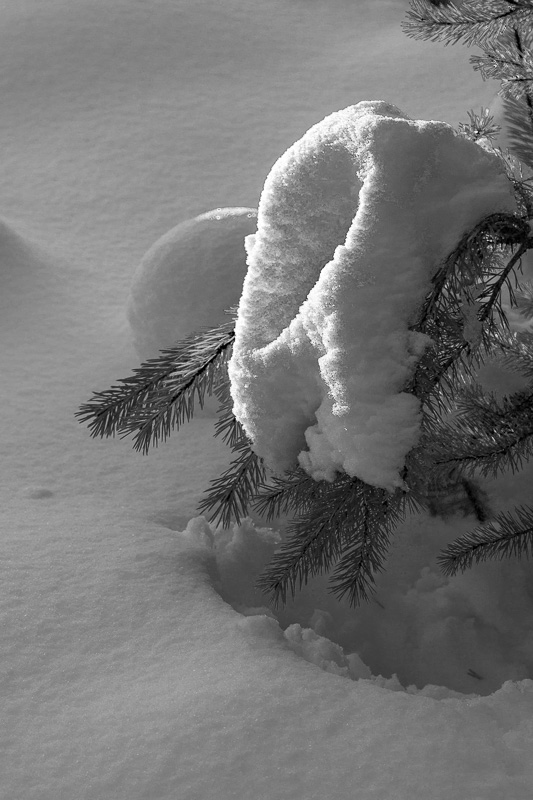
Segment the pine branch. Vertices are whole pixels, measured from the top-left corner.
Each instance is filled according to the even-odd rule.
[[[492,140],[498,137],[502,127],[494,123],[494,116],[490,114],[490,110],[481,108],[479,114],[471,110],[467,112],[469,119],[469,123],[459,123],[458,129],[460,134],[472,141],[476,142],[484,138]]]
[[[142,405],[146,398],[157,391],[159,387],[174,370],[176,361],[176,353],[172,350],[167,350],[158,359],[147,362],[138,370],[138,374],[126,379],[120,379],[120,384],[102,392],[94,392],[93,397],[90,401],[82,405],[75,415],[81,423],[90,421],[88,426],[92,437],[105,437],[114,436],[122,427],[138,403]]]
[[[288,589],[294,598],[297,587],[299,588],[308,581],[309,577],[327,570],[340,554],[340,543],[347,525],[351,526],[350,509],[355,510],[357,505],[355,498],[361,495],[361,481],[342,474],[332,483],[323,480],[316,482],[315,496],[304,513],[290,524],[287,531],[287,540],[258,581],[258,588],[269,594],[275,604],[286,602]]]
[[[533,553],[533,509],[523,506],[516,509],[515,515],[508,513],[501,513],[492,520],[453,542],[439,555],[438,559],[442,572],[448,576],[452,576],[473,566],[473,564],[496,558],[525,557],[529,558]]]
[[[488,281],[483,291],[479,296],[482,307],[480,311],[479,318],[480,322],[485,322],[489,320],[493,309],[497,312],[500,325],[507,327],[504,313],[500,301],[501,293],[503,288],[506,284],[510,287],[509,278],[514,269],[520,265],[522,256],[533,246],[533,242],[530,238],[528,224],[522,221],[522,238],[517,249],[506,265],[501,271],[497,278]],[[486,298],[485,303],[481,302]]]
[[[533,86],[533,61],[529,50],[522,55],[517,51],[515,33],[507,31],[500,40],[494,42],[491,48],[486,47],[484,54],[471,56],[470,61],[475,71],[480,72],[483,80],[495,79],[501,82],[500,93],[506,97],[519,99],[531,93]]]
[[[533,109],[533,65],[532,42],[533,0],[469,0],[458,7],[453,4],[444,6],[433,7],[422,0],[412,0],[404,27],[405,33],[412,38],[441,41],[446,44],[462,42],[469,46],[478,45],[484,53],[470,57],[473,68],[481,73],[483,79],[497,79],[501,84],[501,92],[505,97],[519,100],[523,98],[529,107]]]
[[[463,329],[460,321],[452,318],[446,320],[443,315],[440,319],[436,319],[425,325],[424,333],[431,337],[432,343],[426,350],[418,362],[412,377],[405,385],[404,391],[412,393],[421,400],[422,410],[438,418],[449,409],[456,385],[464,379],[462,374],[470,375],[474,365],[474,357],[469,361],[464,358],[466,352],[471,354],[470,343],[463,338]]]
[[[375,575],[383,570],[391,536],[395,528],[403,518],[406,501],[405,495],[398,489],[393,496],[385,491],[372,486],[372,493],[367,486],[361,510],[362,519],[356,530],[352,531],[349,542],[343,549],[342,556],[332,576],[332,592],[340,599],[347,596],[351,605],[356,607],[363,601],[368,601],[375,590]]]
[[[424,0],[411,0],[410,9],[407,13],[407,18],[402,27],[406,35],[413,39],[428,40],[449,44],[462,42],[468,46],[473,45],[482,46],[504,35],[512,25],[527,23],[533,13],[533,3],[529,0],[470,0],[459,7],[452,4],[443,6],[428,5]]]
[[[248,445],[249,441],[241,425],[235,417],[233,413],[233,401],[230,390],[231,386],[229,377],[226,369],[223,377],[217,383],[215,387],[215,394],[219,402],[217,413],[218,418],[215,424],[215,436],[220,438],[234,451],[241,450],[244,445]]]
[[[267,522],[284,514],[306,512],[320,491],[319,484],[299,466],[294,470],[286,472],[283,476],[272,476],[268,484],[264,484],[260,487],[257,495],[253,502],[255,511],[260,515],[265,517]]]
[[[518,245],[520,249],[506,268],[505,274],[497,279],[501,282],[494,289],[493,293],[496,298],[500,287],[529,245],[530,228],[527,222],[512,214],[494,213],[481,220],[471,231],[466,233],[456,247],[435,274],[432,280],[433,288],[421,308],[412,329],[422,332],[426,331],[426,325],[444,317],[450,316],[450,310],[458,309],[461,305],[466,287],[489,281],[496,272],[492,259],[500,248]],[[487,319],[495,301],[493,299],[483,317]]]
[[[224,473],[210,482],[210,487],[206,490],[204,499],[198,505],[199,513],[209,513],[209,520],[226,528],[233,522],[240,523],[247,513],[250,505],[257,493],[259,486],[266,480],[266,470],[261,459],[253,452],[250,442],[242,426],[233,413],[233,403],[230,391],[230,380],[226,370],[214,389],[220,404],[217,412],[218,419],[215,425],[215,437],[222,437],[225,444],[238,454]]]
[[[479,385],[460,389],[456,401],[457,415],[449,422],[442,422],[438,431],[433,430],[431,439],[425,443],[438,477],[441,471],[457,470],[462,474],[472,475],[478,472],[484,476],[495,475],[504,470],[518,471],[533,454],[533,392],[518,392],[498,402],[493,395],[484,392]]]
[[[401,492],[392,499],[383,491],[341,474],[332,484],[320,482],[310,496],[307,481],[296,473],[289,478],[278,479],[259,502],[258,509],[273,514],[282,510],[298,510],[299,516],[288,529],[288,539],[258,584],[276,602],[285,602],[289,592],[293,595],[310,577],[337,565],[333,581],[333,591],[340,597],[348,595],[354,605],[367,598],[373,586],[375,573],[382,568],[390,535],[407,501]],[[481,329],[479,343],[488,351],[493,343],[497,326],[493,321],[494,314],[504,317],[499,301],[500,292],[529,244],[529,225],[513,215],[495,214],[480,222],[477,227],[466,235],[435,277],[433,289],[411,329],[429,334],[436,344],[427,350],[408,389],[426,400],[443,394],[442,382],[452,367],[452,376],[448,375],[450,394],[468,377],[470,364],[461,358],[466,352],[472,362],[476,345],[464,336],[470,307],[474,310]],[[472,509],[478,510],[478,518],[482,518],[485,512],[474,484],[460,477],[458,481]],[[506,264],[499,263],[497,249],[518,244],[518,248]]]
[[[483,362],[484,354],[491,351],[499,340],[501,330],[509,326],[500,301],[501,289],[506,285],[512,290],[509,279],[520,264],[520,258],[531,245],[529,224],[524,220],[509,214],[493,214],[485,218],[471,231],[464,235],[459,243],[433,277],[433,288],[419,310],[416,319],[409,329],[429,335],[434,345],[426,349],[404,391],[413,393],[436,415],[452,400],[456,385]],[[514,247],[518,248],[506,264],[502,260],[503,252]],[[477,326],[478,341],[472,335]]]
[[[331,590],[340,596],[348,594],[353,605],[368,597],[374,582],[374,572],[382,568],[388,542],[386,531],[394,522],[393,503],[388,492],[341,473],[334,482],[319,481],[313,497],[306,510],[288,528],[286,541],[258,582],[258,588],[269,594],[274,604],[285,603],[289,592],[293,596],[310,577],[329,570],[340,559],[336,582]],[[395,502],[402,493],[398,490]]]
[[[528,167],[533,168],[533,147],[532,143],[533,133],[533,61],[531,53],[531,32],[524,43],[524,35],[515,27],[513,41],[517,55],[515,61],[517,65],[510,75],[505,72],[498,73],[497,77],[503,81],[502,88],[504,95],[503,108],[508,127],[510,142],[510,149]],[[514,81],[517,75],[527,80]]]
[[[89,428],[93,437],[113,436],[116,432],[123,437],[134,433],[134,448],[147,453],[151,444],[156,446],[161,438],[166,439],[173,428],[179,428],[182,423],[192,417],[196,398],[202,407],[207,395],[211,395],[216,384],[224,379],[234,337],[234,320],[217,327],[191,335],[169,350],[162,351],[161,356],[148,361],[135,370],[133,376],[120,380],[119,384],[103,392],[96,392],[90,402],[81,406],[76,415],[82,423],[90,420]]]
[[[530,174],[527,178],[524,178],[524,169],[527,169],[527,165],[522,162],[508,151],[504,155],[500,149],[499,154],[505,165],[508,176],[513,184],[515,197],[519,211],[519,215],[530,222],[533,218],[533,188],[532,184],[533,178]]]
[[[516,292],[515,306],[520,314],[527,320],[533,319],[533,282],[525,282],[521,284],[520,290]]]
[[[499,351],[497,354],[497,360],[505,367],[524,376],[528,380],[533,381],[533,335],[526,332],[519,332],[511,333],[509,332],[502,336],[499,345]]]
[[[226,528],[234,521],[239,524],[247,514],[250,503],[257,493],[258,488],[265,480],[266,472],[261,460],[251,449],[247,442],[243,442],[233,449],[238,451],[239,455],[222,475],[212,481],[204,499],[198,504],[199,513],[210,513],[209,520]]]

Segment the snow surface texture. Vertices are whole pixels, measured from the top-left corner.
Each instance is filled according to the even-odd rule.
[[[252,208],[217,208],[178,225],[158,240],[145,255],[134,275],[128,302],[128,319],[133,332],[135,349],[142,360],[157,356],[159,352],[203,327],[211,327],[228,320],[225,310],[238,304],[246,271],[245,237],[256,230],[257,211]]]
[[[313,478],[332,480],[338,470],[389,490],[402,483],[399,474],[408,451],[416,444],[419,433],[419,400],[401,390],[430,340],[426,336],[407,330],[414,313],[429,290],[431,277],[465,232],[490,212],[515,210],[512,188],[499,159],[439,122],[413,121],[392,105],[380,101],[360,103],[333,114],[313,127],[278,160],[266,180],[259,206],[257,234],[247,237],[248,267],[239,308],[234,351],[229,367],[235,413],[253,442],[254,448],[277,473],[299,462]]]

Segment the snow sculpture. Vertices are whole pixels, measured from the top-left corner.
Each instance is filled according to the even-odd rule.
[[[413,121],[392,105],[380,101],[360,103],[333,114],[314,126],[277,161],[267,178],[260,201],[256,233],[245,238],[248,268],[239,307],[234,350],[229,366],[234,412],[252,441],[254,449],[277,473],[298,463],[316,479],[332,480],[339,470],[390,491],[401,484],[400,471],[409,450],[418,442],[421,407],[417,398],[401,390],[431,340],[408,329],[438,267],[464,233],[485,216],[496,211],[515,211],[512,189],[498,157],[457,134],[445,122]]]
[[[130,292],[127,311],[137,353],[142,360],[159,355],[158,351],[169,347],[200,328],[228,321],[224,310],[238,303],[246,270],[245,236],[255,231],[257,224],[257,209],[237,207],[233,208],[218,208],[181,223],[158,240],[145,255],[135,273]]]

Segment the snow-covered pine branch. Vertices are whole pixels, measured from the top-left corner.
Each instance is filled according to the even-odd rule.
[[[408,451],[416,445],[420,434],[420,400],[404,388],[431,342],[430,336],[410,329],[441,265],[464,235],[490,214],[514,214],[516,207],[512,186],[499,158],[440,123],[411,120],[395,107],[381,101],[363,102],[331,115],[311,129],[277,161],[267,178],[258,209],[258,232],[245,238],[249,262],[236,322],[234,350],[228,366],[235,412],[257,452],[276,473],[295,467],[298,462],[312,477],[331,481],[339,471],[390,491],[404,484],[400,475]]]

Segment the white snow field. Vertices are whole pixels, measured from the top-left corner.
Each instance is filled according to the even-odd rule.
[[[533,790],[533,649],[530,563],[490,563],[449,581],[439,574],[434,557],[443,544],[471,527],[470,519],[413,518],[399,528],[374,601],[355,612],[325,593],[325,580],[316,581],[276,616],[252,585],[279,537],[255,518],[228,532],[214,531],[195,511],[203,489],[227,465],[228,453],[212,436],[212,419],[198,418],[146,458],[134,453],[128,440],[93,441],[73,416],[80,404],[138,365],[125,312],[134,271],[154,242],[181,223],[217,208],[255,209],[266,176],[279,156],[320,118],[360,101],[379,98],[399,106],[412,119],[440,119],[453,124],[493,96],[495,85],[483,85],[467,64],[468,51],[407,41],[399,27],[407,3],[367,0],[159,0],[149,4],[132,0],[4,0],[0,2],[1,122],[0,273],[1,383],[0,798],[14,800],[529,800]],[[530,495],[531,470],[486,483],[494,510],[509,508]],[[183,321],[200,296],[220,298],[219,276],[231,274],[225,261],[174,302]]]

